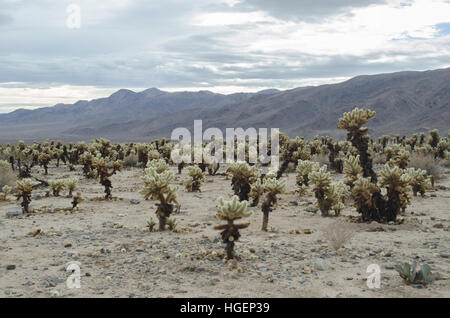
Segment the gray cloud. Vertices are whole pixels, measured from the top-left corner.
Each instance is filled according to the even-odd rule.
[[[310,21],[345,12],[348,8],[355,7],[364,7],[369,5],[385,3],[387,0],[323,0],[319,1],[303,0],[243,0],[238,6],[248,10],[252,10],[256,9],[265,11],[275,17],[285,20],[297,20]]]

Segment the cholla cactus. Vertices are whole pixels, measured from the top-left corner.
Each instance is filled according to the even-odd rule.
[[[254,207],[258,205],[260,197],[262,196],[265,190],[263,182],[259,179],[252,185],[251,190],[251,191],[249,195],[253,200],[251,206]]]
[[[380,190],[377,185],[371,182],[370,178],[364,178],[359,176],[357,180],[354,182],[354,186],[352,190],[352,195],[354,199],[354,205],[358,211],[362,216],[363,221],[380,220],[381,218],[378,211],[376,204],[374,200],[374,194],[380,194]]]
[[[38,183],[29,178],[25,178],[16,182],[14,189],[16,191],[15,195],[18,201],[22,198],[22,202],[21,205],[24,213],[29,213],[29,205],[31,202],[31,194],[34,186],[38,185]]]
[[[84,201],[84,199],[79,191],[78,193],[77,191],[77,194],[73,196],[72,197],[72,210],[75,210],[80,203]]]
[[[344,162],[344,168],[343,170],[346,176],[346,184],[350,186],[351,187],[353,187],[354,183],[359,177],[360,176],[362,176],[363,170],[361,166],[360,167],[359,155],[355,156],[349,156]]]
[[[363,221],[369,221],[388,222],[395,221],[398,214],[410,203],[408,193],[411,189],[410,185],[411,181],[411,177],[396,166],[390,167],[386,164],[384,169],[381,173],[382,177],[380,185],[386,188],[387,192],[384,197],[376,184],[370,182],[368,178],[359,177],[355,182],[352,194],[354,198],[354,203],[357,210],[362,216]]]
[[[391,166],[395,165],[401,169],[405,169],[408,165],[410,156],[410,153],[404,149],[401,149],[401,150],[394,154],[392,158],[389,160],[388,164]]]
[[[408,193],[412,190],[410,186],[411,178],[408,174],[404,174],[402,169],[396,166],[392,167],[385,165],[384,169],[381,173],[382,176],[380,184],[387,188],[387,204],[385,204],[385,209],[383,213],[387,221],[395,221],[396,217],[400,212],[401,209],[405,210],[407,205],[410,204],[409,200]]]
[[[188,191],[192,192],[201,191],[200,188],[202,184],[205,179],[205,177],[201,169],[197,166],[192,166],[188,168],[189,179],[185,182],[185,186]]]
[[[65,180],[65,185],[68,191],[70,192],[68,194],[71,198],[72,196],[72,192],[76,190],[78,184],[78,180],[74,178],[70,178]]]
[[[164,171],[160,173],[157,172],[156,168],[147,168],[145,171],[146,174],[141,178],[145,184],[144,188],[140,192],[144,197],[146,199],[159,200],[159,202],[156,214],[159,220],[159,230],[164,232],[167,219],[174,210],[174,204],[179,204],[176,197],[177,187],[170,186],[169,184],[174,178],[173,172],[169,170]]]
[[[61,194],[59,193],[64,190],[66,185],[65,180],[61,180],[63,179],[59,180],[52,180],[48,181],[49,185],[51,188],[54,196],[57,197]]]
[[[222,198],[218,199],[219,210],[216,216],[221,220],[227,221],[228,224],[218,225],[213,228],[217,230],[222,230],[221,235],[223,243],[226,243],[226,251],[228,259],[234,259],[234,246],[235,242],[239,240],[240,235],[239,230],[246,228],[250,225],[250,223],[234,224],[234,221],[251,215],[251,212],[247,211],[247,201],[243,201],[239,202],[239,198],[235,195],[233,196],[231,201],[226,201]]]
[[[249,164],[244,162],[245,163],[232,163],[226,171],[232,174],[232,188],[235,195],[238,195],[241,201],[248,201],[248,197],[251,190],[251,185],[255,182],[257,178],[254,166],[250,166]]]
[[[154,159],[150,161],[148,161],[147,165],[147,169],[155,169],[157,173],[161,173],[165,171],[170,169],[170,167],[168,163],[163,159]]]
[[[2,189],[2,193],[0,193],[0,201],[8,201],[8,196],[11,192],[12,191],[12,187],[11,187],[7,185],[4,185]]]
[[[431,188],[431,184],[429,179],[427,178],[426,177],[426,171],[421,169],[409,168],[405,170],[405,173],[409,175],[410,177],[410,185],[411,185],[414,196],[417,196],[417,193],[420,193],[423,198],[426,190]]]
[[[298,162],[296,170],[297,173],[296,180],[297,185],[302,186],[302,185],[309,186],[309,180],[308,175],[313,171],[318,171],[320,168],[320,164],[317,162],[315,162],[307,160],[298,160]]]
[[[344,113],[343,117],[339,119],[338,129],[343,129],[347,130],[347,140],[351,142],[354,147],[358,150],[360,158],[361,165],[363,169],[363,177],[371,177],[372,182],[377,182],[377,177],[372,168],[372,159],[369,150],[369,144],[368,127],[361,127],[368,122],[371,118],[375,117],[376,112],[369,110],[365,110],[356,108],[349,112]]]
[[[113,188],[112,184],[109,178],[113,175],[118,171],[122,169],[122,161],[115,161],[111,163],[108,162],[107,159],[101,158],[94,158],[92,165],[93,168],[96,169],[96,177],[99,178],[100,184],[104,186],[105,199],[112,199],[111,189]],[[113,169],[110,173],[109,169]]]
[[[329,216],[329,211],[334,210],[336,216],[338,216],[343,208],[345,207],[343,203],[344,199],[349,193],[349,187],[341,182],[334,184],[331,183],[331,177],[330,173],[325,170],[327,170],[326,166],[322,166],[318,171],[314,171],[309,174],[309,178],[312,185],[314,184],[313,191],[317,200],[318,205],[321,212],[322,216]]]
[[[269,218],[269,214],[272,210],[272,207],[278,203],[277,199],[277,195],[281,194],[285,192],[286,184],[286,180],[278,180],[275,178],[271,178],[264,181],[264,188],[267,192],[265,200],[262,204],[263,219],[262,226],[262,231],[267,231],[268,224]]]
[[[84,175],[88,178],[93,178],[95,177],[95,173],[92,170],[93,167],[92,167],[94,159],[94,156],[89,152],[84,152],[83,154],[79,156],[79,163],[83,165],[83,171]]]

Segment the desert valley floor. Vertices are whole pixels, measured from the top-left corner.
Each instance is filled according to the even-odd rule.
[[[151,216],[155,220],[155,201],[145,201],[139,193],[143,183],[140,178],[144,170],[137,168],[127,168],[112,177],[114,202],[95,199],[103,195],[103,188],[96,180],[83,177],[80,165],[74,173],[63,167],[50,166],[48,176],[44,176],[41,168],[33,168],[33,175],[43,179],[53,179],[73,176],[79,179],[78,189],[86,200],[80,204],[78,211],[70,212],[61,210],[70,206],[71,199],[64,193],[59,197],[46,197],[44,188],[33,191],[32,207],[36,212],[29,216],[7,217],[7,211],[18,205],[13,201],[0,203],[0,297],[260,297],[450,297],[449,266],[450,245],[449,218],[450,191],[449,170],[443,171],[444,178],[437,181],[437,189],[426,192],[425,198],[414,197],[398,225],[351,223],[347,220],[349,215],[357,216],[356,211],[348,204],[340,217],[323,218],[315,208],[315,198],[310,195],[302,197],[295,193],[295,172],[286,175],[288,193],[280,196],[279,205],[270,215],[269,232],[261,232],[262,215],[260,207],[251,208],[250,227],[241,231],[241,237],[234,247],[240,261],[225,263],[219,256],[223,250],[218,231],[212,228],[221,222],[215,218],[218,196],[229,198],[232,194],[230,180],[223,176],[208,176],[200,193],[187,193],[182,185],[187,176],[187,168],[181,175],[177,175],[173,183],[179,185],[178,199],[181,205],[180,211],[174,215],[179,232],[148,232],[146,225]],[[428,263],[440,278],[426,288],[406,285],[394,268],[395,265],[415,260],[420,264]],[[339,254],[331,249],[323,233],[323,228],[337,220],[345,220],[354,226],[355,234]],[[81,289],[68,289],[65,282],[71,273],[65,272],[65,263],[77,260],[81,265]],[[381,269],[381,289],[369,289],[366,284],[367,268],[371,264],[378,264]],[[34,236],[29,234],[39,229],[43,232]],[[343,176],[333,174],[334,180]]]

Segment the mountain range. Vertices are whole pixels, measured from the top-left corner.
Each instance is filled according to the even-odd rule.
[[[310,138],[316,135],[327,135],[339,138],[345,136],[345,132],[336,129],[337,123],[343,112],[350,111],[355,107],[369,108],[377,112],[376,117],[369,122],[370,134],[375,137],[386,134],[410,134],[435,128],[439,129],[442,135],[449,133],[450,113],[450,68],[421,72],[403,72],[355,77],[342,83],[303,87],[283,91],[272,89],[251,93],[219,94],[208,91],[190,92],[168,92],[153,88],[138,92],[122,89],[107,97],[88,101],[82,100],[72,104],[63,104],[31,110],[20,109],[6,114],[0,114],[0,141],[56,139],[66,141],[89,140],[96,137],[103,137],[116,141],[142,141],[163,137],[169,137],[174,128],[185,127],[193,132],[193,121],[203,119],[203,129],[214,126],[223,130],[228,127],[278,128],[292,137],[299,136]]]

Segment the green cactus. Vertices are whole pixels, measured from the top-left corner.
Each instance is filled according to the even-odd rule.
[[[397,271],[407,284],[422,284],[426,286],[433,283],[439,275],[431,272],[431,267],[427,264],[422,265],[421,269],[417,271],[417,262],[413,261],[412,265],[406,262],[400,265],[395,265],[395,270]]]

